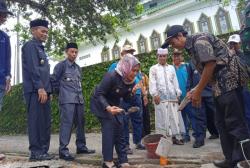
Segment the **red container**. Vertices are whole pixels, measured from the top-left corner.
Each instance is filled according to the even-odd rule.
[[[143,138],[143,142],[146,148],[147,152],[147,155],[146,153],[147,158],[153,159],[157,159],[161,158],[155,153],[156,150],[161,137],[163,137],[163,135],[161,134],[152,134],[148,135]]]

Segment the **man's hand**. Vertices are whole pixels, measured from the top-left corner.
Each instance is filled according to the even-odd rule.
[[[11,89],[11,80],[10,79],[6,79],[6,83],[5,90],[6,93],[9,93]]]
[[[38,101],[43,104],[46,103],[47,99],[48,99],[47,92],[42,88],[40,89],[38,89]]]
[[[148,103],[148,100],[147,95],[144,95],[143,98],[144,105],[145,107]]]
[[[140,87],[139,83],[135,85],[132,90],[132,93],[135,94],[136,90],[140,88]]]
[[[157,105],[160,104],[160,96],[154,96],[153,101],[154,99],[154,103]]]
[[[116,106],[107,106],[106,110],[113,115],[115,115],[122,112],[124,110]]]
[[[198,89],[194,89],[196,90],[192,91],[191,95],[192,105],[195,107],[199,108],[201,105],[201,93]]]
[[[186,95],[187,98],[191,100],[192,94],[191,90],[190,92],[189,90]]]

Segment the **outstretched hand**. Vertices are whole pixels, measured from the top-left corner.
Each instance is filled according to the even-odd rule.
[[[115,115],[120,113],[124,110],[116,106],[108,106],[106,109],[107,111],[113,115]]]

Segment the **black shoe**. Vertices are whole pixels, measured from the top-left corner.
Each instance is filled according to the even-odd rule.
[[[51,160],[53,157],[51,155],[47,154],[40,154],[34,155],[36,154],[31,154],[30,158],[29,156],[29,161],[36,161]]]
[[[184,140],[179,140],[175,138],[177,137],[172,137],[172,140],[173,144],[178,145],[184,145]]]
[[[75,159],[71,154],[67,153],[65,154],[59,154],[59,158],[62,159],[66,161],[73,161]]]
[[[201,148],[199,147],[204,146],[204,141],[195,141],[193,145],[193,148]]]
[[[212,135],[207,139],[218,139],[219,137],[219,135],[214,134]]]
[[[95,153],[95,150],[93,150],[86,148],[82,148],[84,149],[77,149],[77,152],[75,153],[80,154],[91,154]]]
[[[232,168],[232,164],[228,161],[227,160],[223,160],[221,161],[214,161],[213,163],[216,167],[223,168]]]
[[[54,156],[47,153],[44,154],[44,155],[46,159],[46,160],[50,160],[54,159]]]
[[[145,146],[143,144],[139,143],[137,144],[136,145],[136,149],[141,150],[145,150]]]

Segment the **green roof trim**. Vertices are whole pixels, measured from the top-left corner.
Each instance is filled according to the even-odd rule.
[[[144,11],[139,15],[133,17],[133,19],[139,18],[146,15],[150,14],[165,8],[169,6],[171,6],[179,2],[183,2],[183,0],[171,0],[163,2],[157,4],[157,6],[153,8],[149,9],[148,9]]]

